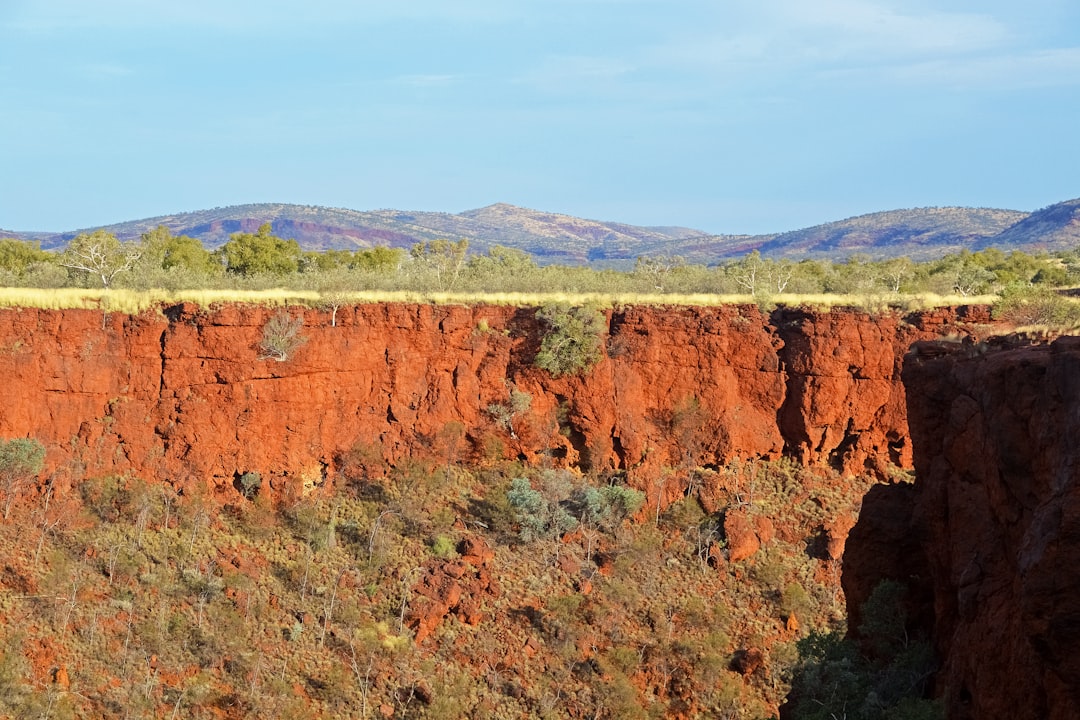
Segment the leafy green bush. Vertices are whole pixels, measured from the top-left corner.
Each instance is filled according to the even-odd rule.
[[[514,478],[505,496],[513,509],[520,528],[520,539],[527,541],[561,535],[581,525],[605,532],[613,532],[623,521],[639,510],[645,501],[645,494],[630,487],[613,485],[596,487],[587,484],[583,478],[574,478],[571,473],[547,470],[536,479],[538,489],[526,478]]]
[[[457,554],[455,541],[450,536],[443,534],[439,534],[432,540],[431,549],[433,554],[438,558],[445,559],[453,557]]]
[[[558,536],[576,527],[577,521],[563,505],[570,489],[556,479],[546,484],[547,495],[534,489],[528,479],[519,477],[512,480],[510,488],[507,492],[507,500],[514,509],[520,528],[519,534],[522,540],[526,542],[547,537]]]
[[[594,526],[606,531],[613,530],[624,519],[634,514],[644,504],[645,496],[643,492],[624,486],[604,486],[599,488],[590,486],[577,491],[574,495],[575,514],[583,524]]]
[[[993,308],[994,318],[1020,325],[1040,325],[1061,326],[1074,325],[1080,321],[1080,306],[1048,286],[1018,282],[1010,284],[1004,288]]]
[[[573,306],[563,303],[545,305],[536,314],[548,327],[534,362],[539,367],[548,371],[556,378],[565,375],[582,374],[588,371],[601,359],[602,353],[601,349],[603,336],[606,330],[606,320],[602,312],[596,306]]]
[[[246,276],[265,274],[281,276],[295,274],[299,269],[302,252],[298,243],[294,240],[285,240],[272,234],[271,223],[263,223],[254,234],[239,232],[231,235],[230,240],[215,252],[224,263],[229,273]]]

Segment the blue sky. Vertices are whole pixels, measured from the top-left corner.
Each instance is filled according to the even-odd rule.
[[[637,224],[690,226],[717,233],[753,233],[788,230],[877,210],[936,205],[986,206],[1030,210],[1080,195],[1080,3],[1070,0],[900,2],[888,0],[352,0],[0,0],[0,227],[17,230],[67,230],[156,215],[250,202],[293,202],[360,209],[391,208],[456,212],[497,202]]]

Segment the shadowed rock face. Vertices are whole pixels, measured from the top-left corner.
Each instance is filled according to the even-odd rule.
[[[937,682],[938,692],[946,698],[949,718],[1080,718],[1080,442],[1080,339],[1063,337],[1051,345],[995,350],[981,355],[959,352],[932,358],[911,356],[904,369],[917,480],[915,487],[878,488],[866,498],[859,524],[850,535],[843,579],[850,607],[861,601],[881,577],[910,581],[925,601],[915,614],[931,632],[943,663]],[[869,537],[894,537],[895,542],[860,542]],[[908,523],[906,536],[892,525]]]
[[[235,305],[208,312],[184,304],[137,316],[78,310],[0,310],[0,374],[6,381],[0,408],[0,437],[33,436],[47,443],[49,468],[62,470],[55,480],[63,488],[74,459],[87,475],[125,472],[178,484],[206,482],[226,494],[243,473],[260,472],[274,491],[295,484],[316,485],[336,475],[350,450],[359,446],[390,463],[417,456],[478,460],[493,453],[530,462],[626,472],[629,482],[648,491],[650,504],[681,496],[680,487],[652,487],[660,467],[721,465],[735,459],[792,457],[807,465],[828,464],[845,472],[882,469],[886,461],[910,465],[904,395],[898,376],[902,358],[913,341],[958,332],[989,319],[985,308],[873,317],[861,312],[780,310],[766,316],[755,306],[707,308],[635,307],[609,312],[604,358],[587,376],[555,379],[532,364],[544,330],[531,308],[386,304],[340,308],[333,327],[328,313],[294,308],[308,341],[284,362],[260,358],[258,347],[273,309]],[[496,421],[491,406],[509,403],[511,387],[532,397],[528,410],[513,419],[511,430]]]

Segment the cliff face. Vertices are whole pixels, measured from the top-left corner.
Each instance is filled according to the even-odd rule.
[[[587,376],[554,379],[532,365],[544,329],[531,309],[392,304],[341,308],[332,327],[329,313],[298,309],[308,341],[286,363],[259,358],[258,346],[272,309],[234,305],[207,313],[190,304],[136,316],[76,310],[0,310],[0,375],[6,379],[0,414],[0,437],[36,436],[48,446],[48,462],[61,486],[83,475],[130,473],[173,483],[208,482],[226,493],[239,473],[260,472],[275,487],[320,485],[352,457],[376,455],[388,463],[419,455],[476,461],[499,456],[600,470],[622,470],[656,502],[667,499],[646,481],[658,468],[719,465],[737,458],[775,458],[785,453],[806,464],[826,463],[847,472],[910,464],[903,389],[897,376],[902,356],[912,342],[989,320],[984,308],[874,318],[854,311],[777,310],[769,317],[753,306],[710,308],[641,307],[609,312],[604,358]],[[531,406],[506,422],[497,422],[493,406],[509,407],[511,389],[531,395]]]
[[[879,487],[864,499],[862,518],[849,537],[843,580],[850,608],[863,600],[879,578],[896,578],[912,585],[915,622],[932,635],[943,662],[937,689],[946,698],[949,718],[1080,718],[1080,601],[1075,572],[1080,563],[1080,412],[1080,338],[1062,338],[1050,345],[994,350],[981,355],[953,351],[937,358],[913,353],[904,369],[917,480],[915,486]],[[860,542],[871,537],[894,539],[876,545]]]

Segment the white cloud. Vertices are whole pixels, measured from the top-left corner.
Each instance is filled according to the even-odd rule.
[[[670,38],[641,53],[642,64],[662,69],[674,69],[703,79],[712,86],[767,86],[775,82],[851,79],[960,86],[1006,84],[1012,87],[1071,84],[1080,82],[1076,61],[1080,47],[1045,48],[1037,45],[1042,38],[1031,36],[1031,28],[1041,24],[1026,17],[1027,26],[998,7],[994,13],[919,9],[919,4],[880,0],[821,0],[812,4],[801,0],[760,0],[752,5],[746,0],[730,7],[705,29]]]
[[[769,26],[783,29],[787,37],[803,36],[810,44],[832,48],[836,55],[859,54],[908,56],[929,53],[953,54],[986,49],[1000,45],[1009,35],[1007,27],[999,20],[987,14],[931,11],[921,12],[902,10],[884,3],[867,0],[819,0],[813,4],[792,0],[784,0],[766,8],[773,10],[769,19]]]
[[[578,91],[598,86],[610,87],[612,83],[631,73],[634,69],[633,65],[621,59],[610,57],[575,55],[548,56],[529,72],[517,78],[517,82],[534,86],[545,91]]]
[[[863,65],[907,58],[925,58],[990,50],[1003,45],[1009,37],[1007,26],[992,17],[984,14],[931,12],[921,13],[903,12],[882,3],[869,0],[821,0],[812,4],[799,0],[775,0],[757,4],[752,12],[722,16],[716,24],[719,29],[675,39],[653,49],[654,59],[714,68],[752,64],[766,68],[793,65],[842,63]]]
[[[1080,47],[1038,50],[990,56],[942,59],[910,64],[888,69],[887,73],[900,82],[943,85],[960,89],[984,89],[1011,90],[1023,88],[1071,86],[1080,85]]]

